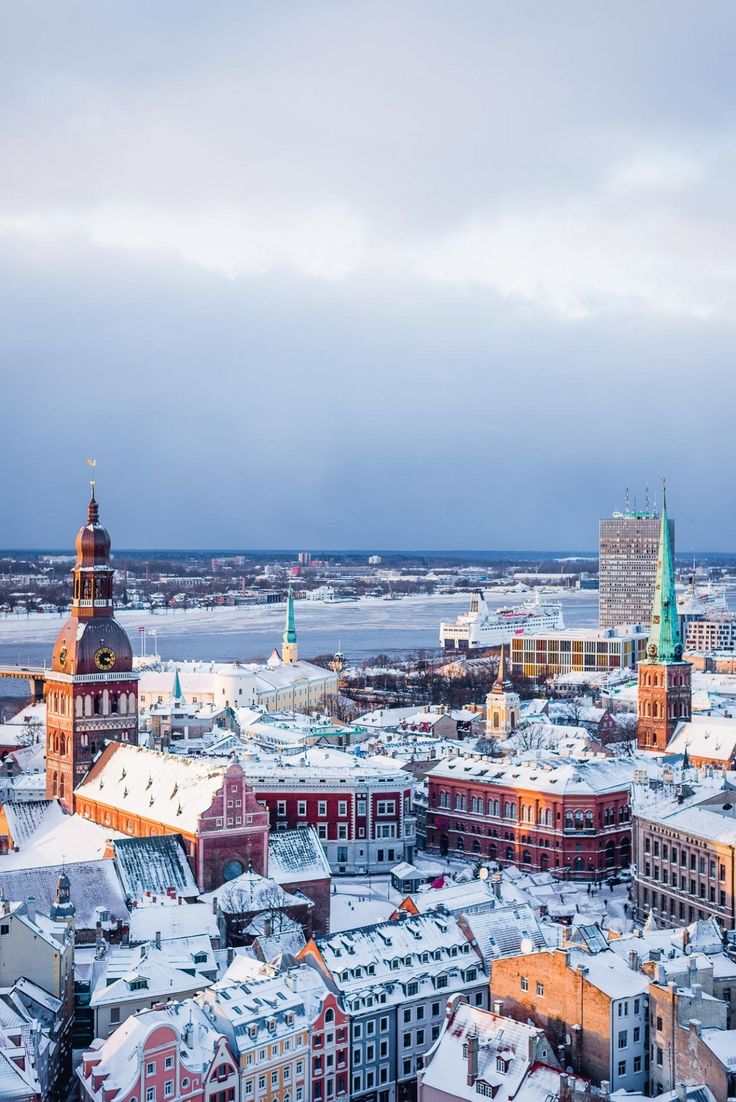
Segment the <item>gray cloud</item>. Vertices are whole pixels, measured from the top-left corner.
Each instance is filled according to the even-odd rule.
[[[0,42],[0,280],[3,451],[14,474],[1,488],[6,545],[68,543],[78,517],[85,454],[97,453],[106,514],[118,546],[592,547],[598,514],[616,504],[623,487],[670,474],[680,547],[733,547],[733,499],[723,442],[730,439],[734,396],[731,362],[736,295],[734,264],[732,6],[681,4],[356,4],[25,4],[3,9]]]

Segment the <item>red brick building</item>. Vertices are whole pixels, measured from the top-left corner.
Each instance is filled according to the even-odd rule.
[[[136,744],[138,728],[137,686],[138,676],[133,670],[131,644],[125,631],[114,618],[113,595],[113,570],[109,562],[110,537],[99,521],[99,510],[92,483],[87,522],[79,531],[76,540],[76,560],[73,569],[73,596],[71,614],[59,632],[52,653],[51,671],[45,683],[47,711],[47,798],[58,798],[68,812],[73,810],[73,791],[85,775],[101,745],[110,740]]]
[[[208,891],[244,873],[250,865],[260,874],[267,875],[269,826],[267,811],[246,782],[242,766],[235,763],[225,764],[209,759],[193,759],[113,742],[105,749],[75,793],[76,813],[135,838],[175,833],[183,836],[199,890]]]
[[[413,777],[399,767],[357,757],[339,750],[312,747],[304,752],[276,757],[270,754],[247,760],[248,779],[259,799],[268,805],[272,832],[307,827],[314,827],[326,854],[333,873],[358,874],[369,871],[389,871],[398,861],[413,861],[416,842],[416,821],[412,811]]]
[[[458,756],[442,761],[428,775],[427,850],[443,854],[465,855],[504,865],[511,864],[533,871],[549,870],[576,879],[601,879],[631,864],[631,816],[629,794],[632,769],[628,764],[610,758],[596,757],[580,760],[563,759],[551,753],[538,752],[531,761],[492,759],[476,756]]]

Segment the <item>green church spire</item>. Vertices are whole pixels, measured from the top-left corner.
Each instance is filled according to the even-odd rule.
[[[675,578],[674,563],[666,503],[666,496],[663,489],[663,501],[659,547],[651,626],[647,649],[648,659],[652,662],[664,663],[681,661],[683,650],[679,629],[675,588]]]
[[[174,702],[178,702],[183,701],[183,694],[178,669],[176,669],[172,693],[172,698]]]
[[[287,598],[286,620],[283,641],[286,644],[293,644],[297,642],[294,613],[293,591],[290,584],[288,591]]]

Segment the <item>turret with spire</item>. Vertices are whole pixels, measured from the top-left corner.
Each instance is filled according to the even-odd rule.
[[[658,559],[650,630],[645,660],[638,664],[638,701],[637,742],[640,749],[661,752],[665,750],[680,723],[689,721],[691,717],[691,665],[683,660],[683,649],[677,610],[674,561],[667,510],[666,495],[663,488],[663,498]]]
[[[293,591],[290,584],[287,595],[287,601],[285,627],[283,638],[281,657],[284,663],[292,664],[298,661],[298,650],[297,635],[295,626],[294,605]]]
[[[513,689],[505,674],[505,650],[502,645],[500,653],[497,675],[491,690],[486,699],[486,738],[493,738],[505,737],[509,735],[518,727],[520,716],[520,697]]]

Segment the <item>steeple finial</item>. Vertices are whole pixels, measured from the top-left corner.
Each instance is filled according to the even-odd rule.
[[[675,587],[674,559],[671,541],[666,498],[666,480],[662,478],[662,509],[659,548],[650,634],[647,649],[647,658],[653,662],[681,662],[683,650],[679,627]]]
[[[95,478],[90,478],[90,497],[88,507],[88,523],[96,523],[99,518],[99,509],[95,497]],[[88,458],[84,461],[94,472],[96,465],[96,459],[92,458]]]

